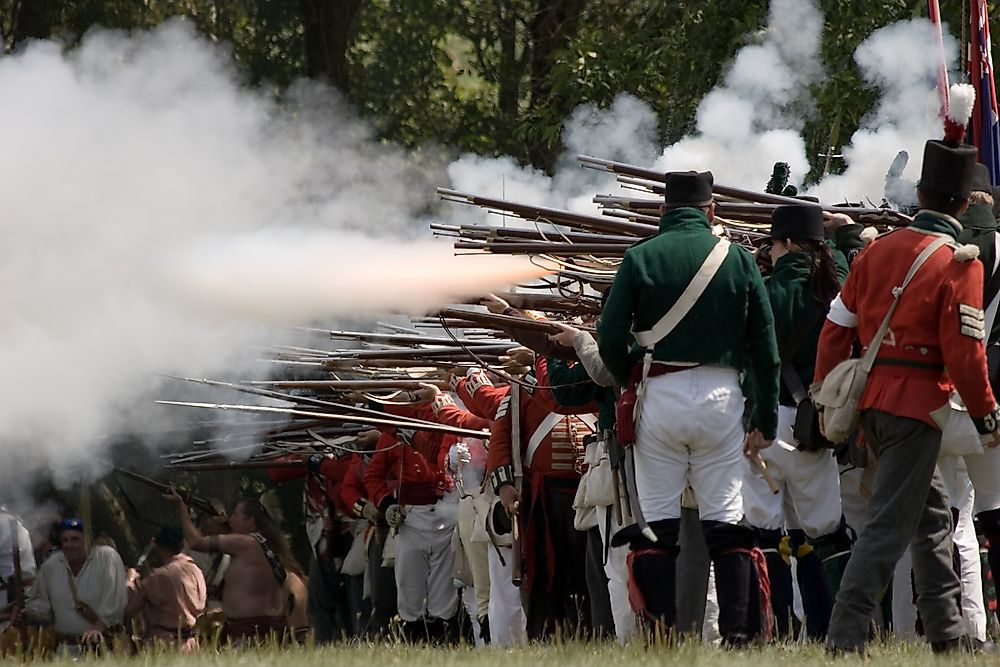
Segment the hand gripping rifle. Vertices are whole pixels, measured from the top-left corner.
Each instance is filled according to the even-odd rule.
[[[115,466],[114,471],[118,474],[156,489],[162,493],[166,494],[173,490],[177,492],[188,506],[192,507],[200,511],[209,516],[217,516],[225,513],[221,512],[209,502],[194,495],[189,491],[181,489],[175,489],[170,485],[161,483],[137,473],[132,472],[119,467]]]

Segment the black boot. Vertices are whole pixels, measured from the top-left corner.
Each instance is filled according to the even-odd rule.
[[[831,594],[829,584],[825,574],[823,565],[814,546],[809,544],[803,530],[790,530],[790,539],[792,552],[796,559],[797,579],[801,595],[807,635],[811,639],[824,639],[828,630],[834,600]],[[816,543],[821,543],[824,538],[820,538]]]
[[[422,618],[415,621],[403,621],[402,626],[403,634],[406,642],[412,644],[423,644],[431,642],[431,623]]]
[[[756,531],[748,526],[711,521],[702,521],[715,571],[715,577],[719,608],[719,630],[725,646],[733,648],[741,648],[753,642],[768,639],[773,625],[773,618],[770,614],[770,606],[762,599],[762,591],[770,587],[765,565],[759,570],[757,560],[764,562],[764,556],[755,545]]]
[[[479,627],[479,636],[483,643],[487,645],[491,644],[489,620],[488,615],[484,615],[478,619]]]
[[[630,552],[627,560],[629,575],[629,600],[637,616],[652,627],[659,625],[665,631],[676,626],[676,560],[678,552],[677,539],[680,523],[678,519],[657,521],[649,525],[657,537],[657,542],[652,542],[640,534],[630,536]]]
[[[835,600],[840,587],[840,583],[849,560],[855,537],[852,530],[847,526],[846,522],[842,516],[841,522],[836,531],[809,541],[822,567],[824,581],[825,581],[831,602]]]
[[[976,517],[979,523],[980,528],[988,541],[987,558],[990,570],[993,575],[994,583],[1000,582],[1000,508],[979,513]]]
[[[781,544],[783,537],[780,530],[761,530],[759,540],[761,549],[766,559],[770,585],[771,598],[770,602],[774,614],[776,626],[776,635],[781,639],[794,639],[798,632],[799,622],[794,616],[793,605],[793,585],[790,565],[785,554],[781,553]]]

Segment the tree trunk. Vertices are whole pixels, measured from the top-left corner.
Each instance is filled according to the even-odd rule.
[[[17,46],[23,41],[29,39],[48,39],[52,34],[53,28],[57,22],[57,9],[55,0],[22,0],[17,13],[13,31],[13,46]]]
[[[347,52],[353,41],[364,0],[300,0],[304,29],[306,72],[308,77],[327,81],[347,95],[349,92],[349,76],[347,58]]]
[[[529,25],[531,49],[530,59],[531,91],[531,106],[536,107],[547,107],[561,116],[568,114],[567,101],[553,94],[551,75],[556,63],[556,54],[567,47],[578,30],[581,15],[587,0],[538,0],[535,13]],[[544,141],[535,141],[528,147],[529,157],[536,167],[549,169],[554,161],[556,147]]]

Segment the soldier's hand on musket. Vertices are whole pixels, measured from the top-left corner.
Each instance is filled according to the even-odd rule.
[[[385,516],[385,520],[390,527],[398,529],[403,523],[405,519],[406,513],[403,507],[398,504],[392,504],[386,509]]]
[[[560,329],[559,333],[551,334],[548,335],[548,339],[566,347],[573,347],[575,338],[579,331],[578,329],[564,323],[558,322],[552,322],[552,324]]]
[[[180,508],[185,507],[185,502],[183,498],[172,485],[167,492],[163,494],[163,498],[168,502]]]
[[[436,396],[441,393],[441,390],[435,385],[427,383],[420,383],[418,389],[411,392],[416,402],[428,402],[433,401]]]
[[[506,353],[507,358],[515,365],[533,367],[535,353],[527,347],[515,347],[507,350]]]
[[[99,623],[97,623],[87,628],[80,636],[80,641],[84,643],[97,643],[101,641],[104,629]]]
[[[989,449],[993,449],[1000,446],[1000,424],[998,424],[997,428],[994,429],[992,433],[992,442],[986,444],[985,447]]]
[[[744,455],[750,457],[754,456],[764,449],[768,448],[773,444],[773,440],[769,440],[764,438],[759,429],[755,429],[745,435],[743,449]]]
[[[842,213],[835,213],[824,211],[823,214],[823,222],[824,228],[831,231],[849,224],[853,224],[854,220],[846,214]]]
[[[502,314],[506,309],[510,308],[510,304],[508,302],[494,294],[489,294],[489,295],[481,299],[481,305],[484,305],[490,313],[497,314]]]
[[[376,445],[381,437],[381,432],[377,429],[369,429],[358,433],[355,441],[357,445],[370,446]]]
[[[520,495],[513,485],[505,484],[499,488],[498,494],[501,503],[509,515],[513,516],[517,514],[519,510]]]

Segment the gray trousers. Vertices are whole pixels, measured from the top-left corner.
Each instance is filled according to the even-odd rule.
[[[940,448],[941,432],[920,421],[897,416],[877,410],[865,410],[860,417],[866,440],[878,460],[873,490],[867,506],[865,527],[858,538],[843,577],[833,610],[827,640],[828,647],[863,651],[878,598],[890,582],[894,566],[909,545],[911,552],[917,601],[928,641],[935,642],[956,638],[964,634],[960,611],[960,582],[952,567],[952,516],[946,490],[936,464]]]

